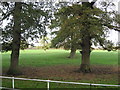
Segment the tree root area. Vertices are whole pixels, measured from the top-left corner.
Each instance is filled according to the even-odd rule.
[[[111,80],[112,83],[112,79],[114,84],[120,84],[118,83],[120,76],[120,69],[116,66],[95,66],[95,65],[91,67],[92,71],[91,73],[85,73],[79,72],[78,74],[77,70],[79,70],[79,66],[73,65],[61,65],[57,66],[51,66],[47,67],[49,66],[43,67],[21,67],[21,70],[23,74],[18,77],[31,78],[47,79],[54,80],[71,81],[75,81],[75,82],[83,80],[84,81],[92,81],[93,83],[103,81],[109,82]],[[7,75],[5,74],[7,70],[3,70],[3,75]]]

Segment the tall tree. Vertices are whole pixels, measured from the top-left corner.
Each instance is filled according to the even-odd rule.
[[[15,4],[13,16],[13,21],[14,19],[13,24],[14,22],[13,31],[13,38],[12,47],[11,60],[10,67],[8,73],[9,74],[15,74],[20,72],[16,70],[18,70],[19,53],[20,48],[21,34],[21,20],[20,16],[22,7],[22,4],[19,2],[15,2]]]
[[[33,40],[42,36],[42,35],[46,35],[45,27],[47,23],[48,14],[45,11],[41,10],[41,7],[39,3],[34,3],[28,2],[30,3],[18,2],[12,2],[14,3],[8,2],[3,2],[2,5],[2,17],[1,22],[2,22],[7,19],[9,20],[9,22],[2,30],[2,44],[5,45],[10,45],[12,46],[11,50],[12,48],[11,58],[10,67],[7,73],[12,75],[16,75],[22,73],[19,70],[18,63],[19,65],[19,56],[20,44],[22,43],[26,44],[26,41],[29,39]],[[11,43],[12,41],[12,44],[8,44]]]
[[[90,35],[92,34],[89,32],[87,33],[86,34],[82,39],[82,46],[81,44],[82,50],[82,61],[80,67],[80,71],[85,72],[91,72],[90,65],[90,52],[91,42],[92,38],[95,38],[96,36],[95,37]],[[108,2],[108,5],[107,2],[103,2],[105,3],[105,11],[102,15],[102,20],[101,20],[102,22],[100,23],[103,28],[101,30],[103,33],[101,34],[105,35],[106,34],[102,34],[105,32],[105,29],[111,30],[112,29],[118,31],[120,31],[120,30],[119,26],[114,25],[113,22],[113,21],[118,23],[116,24],[119,24],[119,19],[117,16],[118,16],[120,15],[115,16],[118,20],[114,20],[110,17],[111,13],[113,16],[114,11],[110,12],[107,11],[108,6],[111,5],[113,6],[114,4],[112,2]],[[108,50],[109,51],[113,49],[113,43],[110,41],[104,40],[107,38],[102,38],[98,37],[97,38],[100,44],[103,48]],[[94,3],[98,0],[93,0],[91,3],[87,2],[82,2],[83,7],[94,9],[96,8],[93,7]],[[89,27],[85,30],[87,31],[91,28]],[[90,25],[85,25],[88,26]],[[98,34],[97,32],[96,35]]]
[[[86,34],[82,34],[83,36],[82,37],[82,41],[81,45],[82,49],[82,54],[81,52],[82,56],[80,68],[80,71],[85,72],[91,72],[90,63],[90,51],[91,53],[90,48],[92,44],[91,45],[91,40],[92,38],[89,32],[90,27],[90,22],[87,21],[83,23],[83,26],[87,28],[84,29],[84,33]],[[95,2],[90,3],[88,2],[82,2],[83,8],[84,6],[87,10],[87,8],[93,9],[93,6]],[[86,17],[88,21],[89,18],[90,17]],[[87,14],[86,16],[88,16]],[[88,32],[86,32],[87,30]]]
[[[57,13],[57,19],[56,19],[58,23],[58,27],[60,27],[60,29],[57,34],[58,35],[60,35],[60,41],[62,37],[63,38],[65,39],[62,39],[66,41],[66,39],[69,35],[70,37],[70,33],[75,33],[75,37],[76,36],[74,39],[76,43],[77,41],[81,47],[82,51],[81,50],[82,58],[81,63],[79,71],[86,72],[91,72],[90,63],[90,55],[91,49],[90,49],[92,44],[98,45],[99,42],[99,45],[103,46],[104,49],[108,49],[108,43],[110,43],[110,41],[106,41],[106,33],[107,33],[109,29],[108,24],[109,26],[112,22],[111,18],[107,15],[106,14],[106,12],[104,12],[101,10],[93,6],[95,2],[82,2],[82,4],[74,4],[71,6],[67,6],[60,9]],[[105,15],[108,16],[107,20],[107,24],[105,27],[106,19],[104,16]]]

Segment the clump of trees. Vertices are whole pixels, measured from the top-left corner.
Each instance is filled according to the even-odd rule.
[[[80,53],[82,54],[82,59],[79,71],[81,72],[81,71],[86,73],[87,72],[91,72],[90,63],[90,59],[91,47],[93,43],[95,46],[99,45],[103,47],[106,50],[111,51],[113,46],[113,44],[111,41],[107,40],[106,41],[107,34],[109,31],[109,29],[120,30],[115,28],[118,28],[112,25],[113,20],[109,15],[111,14],[107,12],[95,7],[93,7],[94,3],[98,0],[94,0],[96,1],[89,3],[91,2],[82,2],[82,4],[74,4],[70,6],[65,6],[60,9],[59,10],[59,11],[55,13],[55,18],[52,22],[52,23],[51,27],[54,28],[59,27],[59,31],[57,31],[55,32],[56,36],[52,41],[52,44],[55,46],[64,46],[66,49],[66,47],[71,50],[70,57],[73,57],[75,54],[75,52],[78,48],[81,49]]]
[[[52,45],[53,47],[57,47],[64,46],[65,49],[70,49],[71,51],[69,58],[73,58],[77,49],[81,50],[82,59],[80,67],[79,72],[83,72],[86,73],[91,72],[90,62],[90,58],[91,48],[92,44],[96,45],[101,45],[104,49],[111,50],[112,46],[113,45],[111,41],[107,41],[106,39],[106,35],[110,28],[111,29],[118,31],[120,31],[120,29],[119,24],[120,26],[119,14],[115,14],[115,17],[113,18],[110,17],[110,13],[103,11],[97,7],[93,6],[97,0],[94,0],[91,2],[71,3],[59,3],[54,6],[52,3],[54,2],[45,2],[47,3],[41,2],[34,3],[30,2],[1,2],[1,5],[2,17],[0,17],[0,22],[1,24],[4,20],[8,20],[10,22],[3,28],[2,29],[2,47],[3,45],[2,51],[7,51],[11,50],[12,51],[11,56],[10,66],[8,71],[7,74],[14,75],[18,75],[22,73],[19,70],[19,53],[20,49],[24,49],[28,47],[29,43],[28,39],[35,40],[35,38],[40,38],[44,37],[43,39],[44,41],[47,33],[46,30],[47,26],[51,23],[50,27],[51,29],[56,28],[58,28],[58,31],[51,32],[56,35],[54,39],[52,41]],[[114,21],[117,25],[113,25],[113,19]]]

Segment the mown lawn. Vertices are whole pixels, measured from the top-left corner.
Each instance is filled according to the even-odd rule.
[[[74,65],[79,66],[81,62],[81,56],[78,50],[77,53],[74,59],[70,59],[66,57],[69,56],[69,52],[71,51],[68,51],[60,49],[50,49],[46,51],[42,50],[21,50],[20,53],[20,66],[25,67],[35,67],[33,68],[40,67],[48,67],[48,68],[52,66],[63,65],[67,66],[68,65]],[[117,66],[118,64],[118,52],[116,51],[111,51],[111,52],[100,50],[93,50],[91,54],[91,63],[92,65],[109,66]],[[104,76],[102,73],[103,76],[100,76],[100,75],[93,80],[88,80],[86,79],[74,81],[76,82],[93,83],[101,83],[112,84],[116,84],[118,81],[118,77],[115,75],[112,76],[114,77],[109,79],[104,77]],[[17,88],[47,88],[46,83],[41,82],[27,81],[21,81],[17,80],[15,86]],[[50,86],[52,88],[90,88],[90,86],[79,85],[61,84],[51,83]],[[12,52],[8,52],[6,53],[2,53],[2,65],[3,69],[8,69],[10,62],[10,53]],[[11,81],[7,79],[3,79],[2,83],[4,87],[11,87]],[[44,79],[46,78],[37,77],[37,78]],[[109,77],[112,77],[111,73],[110,75],[109,73]],[[56,77],[54,77],[53,76],[54,81]],[[62,77],[57,77],[59,79]],[[93,88],[97,88],[95,87],[93,86]],[[108,76],[106,75],[105,75],[106,77]],[[71,80],[66,80],[69,81]],[[19,77],[21,77],[20,75]]]
[[[69,54],[70,51],[63,50],[59,49],[51,49],[46,51],[42,50],[22,50],[20,53],[20,66],[30,66],[35,67],[48,66],[59,65],[57,64],[62,65],[60,64],[64,65],[69,64],[80,65],[81,61],[81,56],[78,50],[76,56],[74,59],[70,59],[66,57],[70,55]],[[94,50],[93,52],[92,50],[91,57],[91,64],[106,65],[118,65],[118,52],[116,51],[111,51],[111,52],[100,50]],[[2,64],[3,68],[8,67],[9,67],[10,61],[10,52],[6,52],[8,53],[2,53]]]
[[[106,88],[111,88],[109,89],[113,88],[114,89],[115,88],[115,90],[119,90],[117,89],[116,88],[116,87],[111,87],[97,86],[82,85],[73,84],[69,84],[65,83],[67,84],[57,83],[50,83],[50,89],[51,89],[55,90],[59,88],[59,89],[62,88],[61,90],[64,89],[65,90],[65,88],[69,88],[71,90],[77,89],[78,90],[82,89],[83,90],[87,90],[83,88],[89,88],[87,89],[94,88],[104,88],[104,90],[108,89]],[[39,89],[39,88],[47,90],[47,83],[45,82],[29,81],[27,81],[15,80],[15,88],[21,88],[23,90],[23,89],[26,90],[30,89],[31,90]],[[11,80],[7,80],[5,79],[3,83],[3,87],[5,87],[8,86],[6,87],[12,88],[12,84]]]

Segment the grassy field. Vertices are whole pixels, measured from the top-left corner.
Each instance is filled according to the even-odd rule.
[[[55,49],[51,49],[46,51],[42,50],[22,50],[20,53],[20,66],[29,66],[36,67],[56,65],[60,64],[64,65],[69,64],[69,65],[71,64],[80,65],[81,61],[81,56],[79,52],[77,50],[77,53],[74,59],[70,59],[66,57],[70,55],[69,54],[70,51]],[[92,50],[91,57],[91,64],[104,65],[118,65],[118,52],[116,51],[111,51],[111,52],[99,50],[94,50],[93,52]],[[3,68],[8,67],[10,62],[10,52],[6,52],[8,53],[3,53],[2,56],[2,64]]]
[[[78,50],[77,53],[74,59],[68,59],[67,56],[69,56],[69,52],[71,51],[68,51],[60,49],[51,49],[46,51],[42,50],[24,50],[20,51],[20,66],[23,67],[31,67],[36,68],[49,67],[47,68],[51,67],[63,65],[63,66],[72,65],[79,66],[81,62],[81,56]],[[93,50],[91,54],[91,64],[93,65],[110,66],[117,66],[118,64],[118,52],[116,51],[111,51],[111,52],[100,50]],[[113,84],[117,84],[118,80],[117,81],[118,77],[115,75],[110,75],[112,74],[106,75],[102,74],[98,76],[92,75],[95,76],[95,79],[91,79],[89,80],[85,78],[86,79],[78,80],[73,80],[76,82],[82,82],[87,83],[85,82],[96,83],[100,83]],[[17,88],[46,88],[46,83],[37,82],[27,81],[18,81],[17,79],[15,86]],[[51,88],[89,88],[90,86],[73,85],[65,84],[59,84],[51,83]],[[9,67],[10,61],[10,53],[12,52],[8,52],[6,53],[2,53],[2,65],[3,69],[7,69]],[[2,82],[3,84],[3,86],[11,87],[11,81],[9,80],[4,79]],[[55,77],[50,78],[56,80],[56,78],[59,80],[59,79],[63,81],[63,78],[58,76],[59,77]],[[35,76],[38,78],[43,79],[47,79],[47,77],[45,78]],[[65,81],[70,81],[73,79],[65,79]],[[89,75],[86,75],[86,77],[89,77]],[[19,77],[21,77],[20,75]],[[23,75],[22,77],[24,77]],[[26,75],[25,77],[27,77]],[[106,77],[108,78],[105,78]]]

